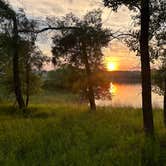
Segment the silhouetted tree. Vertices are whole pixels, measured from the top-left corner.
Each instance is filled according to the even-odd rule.
[[[81,102],[86,101],[88,100],[87,91],[88,87],[87,82],[85,69],[83,67],[82,69],[77,67],[75,67],[70,64],[66,64],[55,70],[49,71],[47,73],[44,84],[44,88],[48,90],[54,91],[67,92],[71,92],[79,95],[80,99]],[[95,99],[111,99],[111,95],[109,91],[110,87],[110,80],[106,78],[106,77],[102,71],[100,70],[94,70],[92,74],[92,78],[94,91]]]
[[[18,25],[16,13],[14,11],[5,1],[1,0],[0,1],[0,17],[2,22],[6,22],[7,21],[3,19],[6,19],[12,22],[13,25],[12,30],[12,38],[13,42],[12,46],[13,56],[13,76],[14,88],[17,101],[19,105],[19,109],[20,107],[21,109],[25,107],[25,104],[23,98],[21,87],[20,72],[19,67],[19,63],[18,46],[18,37],[19,39],[18,32]]]
[[[41,83],[40,74],[38,74],[42,67],[44,62],[47,60],[47,57],[43,55],[39,49],[34,45],[34,43],[27,40],[20,40],[19,43],[18,47],[19,61],[19,68],[21,69],[20,73],[21,85],[21,89],[26,98],[25,103],[27,108],[29,101],[29,96],[33,94],[35,94],[39,92],[41,87]],[[6,36],[3,33],[2,37],[0,34],[0,45],[3,46],[0,51],[1,57],[1,61],[3,65],[0,65],[3,73],[2,77],[0,79],[1,83],[4,83],[3,87],[5,87],[7,94],[13,94],[14,88],[13,82],[12,79],[13,78],[12,67],[12,47],[11,38]]]
[[[147,133],[153,134],[154,127],[153,122],[152,106],[151,95],[151,81],[150,66],[149,47],[149,23],[150,19],[149,8],[149,0],[142,0],[141,3],[141,28],[140,41],[140,45],[141,63],[142,81],[142,101],[143,111],[144,117],[143,115],[144,123],[144,127]]]
[[[161,67],[160,65],[159,69],[154,71],[152,77],[154,81],[154,89],[153,89],[155,93],[160,94],[158,95],[163,95],[164,97],[163,107],[164,123],[166,127],[166,54],[164,53],[166,53],[164,50],[163,54],[163,58],[162,56],[160,61],[161,63]]]
[[[13,78],[14,88],[15,94],[17,101],[18,104],[21,109],[25,107],[25,103],[23,99],[20,76],[19,61],[20,58],[18,54],[18,46],[20,38],[22,38],[26,39],[28,35],[37,34],[50,30],[60,30],[64,29],[65,30],[74,29],[78,29],[78,27],[68,26],[56,24],[60,21],[58,19],[55,21],[53,26],[51,25],[47,22],[47,25],[45,25],[44,24],[44,28],[40,28],[41,27],[36,24],[36,21],[27,19],[27,18],[23,10],[22,9],[16,12],[11,8],[5,0],[0,0],[0,22],[1,22],[0,26],[3,27],[8,27],[6,28],[10,31],[9,33],[10,35],[9,36],[13,39],[12,44],[13,70]],[[41,26],[42,27],[43,27],[43,25]],[[39,24],[40,25],[40,21]]]
[[[160,75],[159,73],[163,71],[164,61],[166,59],[162,58],[165,56],[165,39],[166,27],[165,23],[166,9],[166,2],[163,0],[156,0],[158,1],[151,0],[150,3],[150,11],[151,17],[150,17],[149,36],[149,48],[150,58],[151,62],[155,62],[153,61],[157,59],[163,59],[161,60],[162,64],[162,69],[157,73]],[[139,41],[140,35],[140,30],[130,30],[130,31],[132,35],[126,40],[125,40],[127,44],[131,49],[132,50],[137,52],[137,55],[140,55],[140,45]],[[139,26],[140,22],[138,18],[140,18],[140,14],[139,14],[135,17],[134,22],[136,26]],[[155,78],[161,80],[160,85],[162,84],[164,85],[163,80],[159,79],[159,77],[155,77]]]
[[[34,78],[35,79],[32,69],[37,67],[38,69],[42,67],[43,62],[45,59],[45,57],[42,57],[41,51],[38,51],[38,49],[35,45],[36,34],[34,32],[34,27],[36,26],[36,22],[33,20],[29,20],[26,16],[23,10],[24,9],[19,9],[16,14],[9,5],[3,1],[0,1],[1,6],[0,7],[0,12],[1,24],[2,32],[0,45],[1,49],[0,54],[4,56],[5,54],[9,58],[8,61],[10,61],[12,57],[13,75],[12,73],[13,79],[13,86],[12,86],[15,92],[17,102],[20,108],[24,110],[25,106],[28,106],[30,89],[30,76]],[[24,83],[22,75],[23,71],[25,71],[23,75],[26,76],[26,94],[26,102],[24,102],[23,95],[23,90],[25,86],[21,85]],[[20,32],[21,29],[28,31],[30,32],[23,32],[25,31]]]
[[[133,10],[137,10],[141,12],[141,18],[140,22],[141,26],[140,39],[140,49],[141,61],[142,89],[142,105],[143,113],[144,125],[145,133],[149,134],[153,134],[154,129],[153,120],[152,108],[151,95],[151,81],[150,66],[149,47],[149,28],[150,16],[149,9],[150,5],[149,0],[132,0],[134,1],[126,0],[102,0],[104,1],[104,5],[111,8],[115,11],[117,11],[118,7],[122,5],[124,5],[128,7],[129,9]]]
[[[101,65],[101,60],[103,55],[101,49],[103,47],[107,45],[109,41],[110,37],[110,31],[102,28],[101,14],[101,10],[95,10],[91,12],[90,12],[84,16],[83,20],[81,20],[72,14],[68,14],[61,23],[63,25],[72,26],[70,25],[75,25],[76,27],[80,27],[80,28],[68,30],[62,30],[60,34],[53,37],[53,46],[52,51],[57,64],[61,64],[68,63],[78,67],[79,68],[84,68],[86,72],[87,84],[87,94],[89,101],[91,110],[96,110],[95,98],[94,93],[94,89],[92,77],[92,73],[94,69]]]
[[[151,62],[155,62],[153,61],[161,56],[162,56],[164,50],[166,27],[165,23],[166,7],[166,2],[163,0],[150,0],[150,16],[149,35],[149,50],[150,58]],[[130,34],[125,40],[126,43],[131,50],[137,53],[137,56],[140,56],[140,40],[139,42],[140,36],[140,29],[137,28],[136,30],[131,29],[127,34]],[[137,16],[132,17],[134,26],[139,27],[140,23],[140,13],[139,13],[135,15]]]
[[[40,90],[41,86],[41,80],[39,74],[41,69],[42,69],[44,62],[45,62],[49,59],[45,56],[44,56],[37,46],[36,47],[33,41],[21,41],[20,45],[19,46],[19,54],[21,59],[20,62],[21,67],[20,68],[22,69],[21,74],[23,93],[24,93],[26,97],[25,102],[26,107],[28,107],[30,95],[37,93]]]

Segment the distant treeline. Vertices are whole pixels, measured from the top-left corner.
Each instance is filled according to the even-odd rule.
[[[139,71],[108,71],[98,70],[93,73],[96,82],[97,80],[101,82],[100,80],[102,79],[105,82],[112,82],[121,83],[125,83],[129,84],[130,83],[134,84],[141,83],[141,72]],[[51,87],[56,86],[56,82],[62,80],[62,78],[67,78],[66,73],[68,73],[68,78],[69,76],[71,80],[73,76],[74,81],[71,81],[71,83],[78,81],[81,77],[80,78],[80,73],[84,74],[83,73],[83,71],[77,69],[76,71],[73,67],[72,72],[70,70],[72,69],[65,69],[65,73],[64,70],[64,68],[61,68],[57,70],[47,71],[43,71],[43,78],[44,82],[51,81],[53,81],[53,85],[49,87]],[[151,70],[152,78],[152,83],[155,84],[155,76],[158,75],[159,70]],[[78,77],[76,80],[75,78],[77,75]],[[63,82],[64,82],[66,83],[67,82],[63,80]],[[59,84],[62,86],[62,83]],[[74,75],[75,73],[75,76]]]
[[[96,79],[101,79],[101,78],[107,82],[126,83],[130,83],[134,84],[141,83],[141,72],[139,71],[105,71],[99,70],[94,74]],[[61,73],[63,69],[58,69],[60,70],[54,71],[43,72],[45,73],[44,76],[44,80],[50,81],[50,75],[52,75],[52,73],[57,73],[53,76],[55,77],[51,76],[54,81],[54,85],[55,84],[55,80],[61,80],[60,76],[59,77],[59,73],[61,75],[63,73]],[[70,73],[71,76],[73,77],[72,75],[74,74]]]
[[[107,78],[109,80],[113,82],[122,83],[140,83],[141,81],[141,72],[139,71],[103,71],[103,76]]]

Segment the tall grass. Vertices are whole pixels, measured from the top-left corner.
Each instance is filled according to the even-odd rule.
[[[4,104],[0,106],[0,165],[23,166],[38,166],[89,166],[140,166],[144,165],[149,166],[163,166],[166,162],[166,149],[164,148],[166,144],[166,138],[165,129],[162,122],[162,114],[161,110],[154,110],[156,136],[155,140],[145,138],[142,123],[142,115],[141,110],[130,108],[110,108],[112,107],[98,108],[97,113],[90,113],[86,105],[74,104],[65,100],[64,101],[55,99],[55,102],[50,101],[48,105],[42,104],[31,104],[29,109],[27,110],[27,114],[23,114],[18,110],[12,106]]]

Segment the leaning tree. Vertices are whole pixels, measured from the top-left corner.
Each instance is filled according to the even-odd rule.
[[[78,28],[67,30],[62,29],[61,33],[57,34],[53,37],[53,43],[52,52],[54,56],[56,63],[61,65],[65,63],[70,64],[81,69],[84,69],[86,73],[87,87],[86,91],[87,95],[90,105],[91,110],[96,110],[95,98],[94,91],[93,73],[96,68],[101,65],[101,63],[103,55],[101,48],[107,45],[110,39],[111,34],[110,30],[106,29],[103,29],[102,26],[101,11],[99,10],[95,10],[88,13],[81,19],[78,18],[72,14],[68,14],[61,22],[62,26],[66,25],[69,26],[73,25],[80,28]]]
[[[16,98],[16,100],[20,109],[24,110],[26,104],[25,103],[23,97],[22,87],[21,83],[20,72],[20,62],[19,49],[20,41],[23,40],[25,41],[30,34],[34,37],[35,37],[40,33],[50,30],[56,30],[67,29],[76,28],[74,27],[69,27],[58,25],[51,26],[47,24],[43,26],[44,25],[40,25],[42,21],[39,21],[39,23],[32,19],[33,20],[28,19],[25,14],[23,10],[21,8],[19,11],[15,12],[9,4],[4,0],[0,0],[0,23],[1,33],[5,34],[11,42],[6,45],[6,46],[10,46],[10,50],[13,50],[10,52],[12,55],[12,62],[13,70],[12,68],[13,76],[13,80],[14,90]],[[0,47],[2,48],[2,44]],[[7,34],[6,32],[7,29]]]
[[[21,87],[21,81],[20,76],[19,63],[18,46],[18,37],[19,39],[18,32],[18,27],[17,16],[13,9],[4,1],[2,0],[0,0],[0,16],[1,26],[3,25],[1,24],[6,24],[6,22],[10,22],[12,25],[11,34],[12,32],[12,50],[13,54],[12,59],[13,57],[13,75],[14,89],[17,101],[19,105],[19,108],[24,108],[25,106],[25,104],[23,98]]]
[[[23,29],[25,29],[31,32],[31,35],[34,29],[33,29],[36,23],[35,22],[35,21],[27,19],[22,9],[18,10],[20,11],[15,12],[12,8],[8,3],[2,0],[0,0],[0,20],[1,34],[5,34],[3,35],[1,35],[3,41],[6,39],[8,40],[6,42],[1,42],[1,46],[0,44],[1,49],[1,55],[6,53],[11,55],[12,59],[12,63],[13,69],[12,68],[13,76],[13,82],[14,90],[16,98],[19,108],[24,110],[25,106],[25,103],[23,97],[21,81],[20,72],[20,61],[19,48],[21,44],[22,39],[26,40],[30,33],[28,35],[26,32],[22,32],[20,35],[20,30]],[[2,52],[4,50],[6,50],[6,52]],[[6,45],[3,44],[6,43]]]

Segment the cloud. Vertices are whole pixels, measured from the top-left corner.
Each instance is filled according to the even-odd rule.
[[[95,8],[103,8],[103,22],[105,18],[106,20],[107,18],[107,25],[109,26],[113,23],[117,23],[116,26],[119,22],[121,26],[122,24],[127,25],[130,18],[130,13],[127,8],[123,7],[120,9],[118,13],[116,13],[112,12],[110,16],[111,17],[108,17],[110,12],[111,12],[111,9],[105,8],[104,7],[100,0],[54,0],[9,0],[9,1],[15,8],[22,7],[26,10],[27,13],[31,15],[33,14],[35,16],[40,17],[49,16],[47,15],[56,16],[63,15],[72,11],[74,13],[78,15],[82,15],[91,10]]]
[[[87,11],[89,11],[93,9],[101,8],[103,12],[102,18],[104,26],[105,27],[110,28],[116,31],[117,30],[128,30],[131,25],[131,14],[132,14],[126,7],[122,7],[118,10],[117,14],[109,9],[104,7],[101,0],[9,0],[9,1],[15,9],[20,8],[18,7],[24,8],[27,14],[32,17],[32,16],[38,18],[43,18],[47,16],[63,16],[67,13],[72,12],[78,16],[84,15]],[[110,47],[104,49],[104,55],[109,56],[120,64],[126,69],[131,63],[135,66],[137,66],[138,62],[138,58],[132,53],[129,52],[129,49],[119,42],[113,42],[110,46]],[[40,36],[39,39],[38,44],[40,47],[44,52],[46,54],[50,55],[50,41],[43,40]]]

